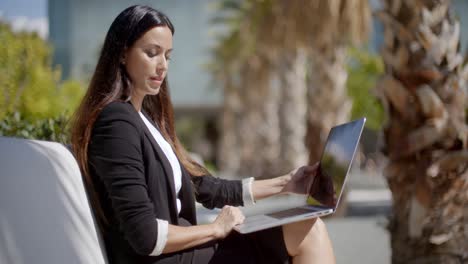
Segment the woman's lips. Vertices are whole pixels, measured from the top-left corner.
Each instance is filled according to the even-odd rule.
[[[155,81],[159,81],[160,82],[164,79],[162,78],[164,77],[158,76],[154,77],[150,77],[150,80]]]
[[[154,84],[159,86],[160,85],[161,85],[164,78],[163,77],[159,77],[160,76],[156,77],[150,77],[149,79],[151,83],[155,83]]]

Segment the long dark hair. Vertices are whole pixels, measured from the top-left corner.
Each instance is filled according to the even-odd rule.
[[[99,114],[105,106],[114,101],[129,101],[132,86],[131,81],[121,61],[127,48],[131,47],[144,33],[157,26],[167,26],[174,35],[174,28],[168,17],[162,13],[148,6],[134,5],[121,12],[112,23],[106,36],[97,64],[96,68],[86,93],[73,117],[71,129],[71,137],[72,147],[80,168],[95,210],[104,225],[108,222],[104,214],[92,181],[88,165],[88,148],[93,126]],[[176,135],[174,126],[173,107],[171,101],[167,82],[167,78],[165,78],[157,95],[146,95],[143,104],[143,109],[159,127],[164,137],[172,146],[183,166],[192,176],[199,176],[207,174],[206,169],[199,165],[190,158],[180,143]]]

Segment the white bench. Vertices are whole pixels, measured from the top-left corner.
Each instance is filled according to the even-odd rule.
[[[69,151],[60,143],[0,137],[0,263],[47,263],[52,264],[75,263],[91,263],[96,264],[107,263],[104,245],[102,244],[87,198],[77,162]]]
[[[0,264],[7,263],[46,263],[50,264],[77,263],[91,263],[96,264],[107,263],[105,248],[103,243],[87,197],[78,164],[72,154],[64,145],[54,142],[3,137],[0,137]],[[200,223],[208,223],[215,219],[219,210],[209,210],[197,203],[197,216]]]

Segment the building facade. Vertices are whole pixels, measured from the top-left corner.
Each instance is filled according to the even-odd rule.
[[[221,104],[221,88],[216,88],[211,85],[211,78],[205,66],[209,59],[209,49],[215,40],[211,31],[210,19],[214,16],[213,1],[203,0],[159,0],[157,1],[140,1],[139,4],[146,4],[156,8],[168,15],[175,27],[174,44],[174,51],[171,60],[170,71],[168,76],[175,108],[205,110],[216,109]],[[107,32],[113,20],[121,11],[136,3],[129,0],[49,0],[48,5],[49,27],[49,38],[54,48],[54,63],[62,68],[63,78],[71,77],[77,79],[88,80],[93,71]]]

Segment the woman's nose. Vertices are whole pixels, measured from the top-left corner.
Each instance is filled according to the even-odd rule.
[[[156,73],[159,77],[160,76],[167,70],[162,67],[157,67],[156,69]]]
[[[168,62],[166,58],[162,57],[158,62],[157,66],[157,70],[163,71],[167,70],[168,64]]]

